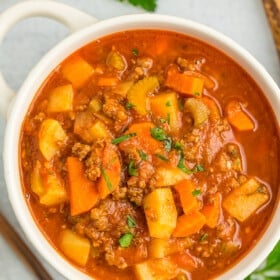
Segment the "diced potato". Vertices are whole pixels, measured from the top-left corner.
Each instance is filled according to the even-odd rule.
[[[198,126],[203,123],[207,120],[210,113],[210,112],[207,106],[201,100],[194,98],[188,98],[185,102],[184,106],[184,110],[185,110],[191,113],[193,117],[194,122],[194,126]]]
[[[49,161],[50,160],[54,157],[56,153],[58,153],[61,146],[66,140],[67,136],[65,132],[58,121],[53,119],[45,119],[42,123],[39,132],[38,141],[39,139],[39,148],[45,159]]]
[[[90,245],[90,241],[86,238],[80,236],[72,231],[68,229],[66,229],[61,232],[60,241],[60,247],[64,254],[73,261],[78,264],[82,266],[85,266],[88,260],[89,255],[91,246]]]
[[[255,178],[251,178],[241,186],[233,190],[224,200],[222,205],[226,209],[229,214],[241,222],[245,221],[248,218],[260,207],[269,200],[269,194],[266,186],[257,181]]]
[[[45,188],[45,193],[41,195],[40,196],[40,203],[47,206],[51,206],[54,205],[67,201],[68,199],[67,193],[60,178],[53,172],[49,170],[48,171],[48,172],[42,176],[43,180],[44,190]]]
[[[153,93],[159,86],[159,82],[157,77],[153,76],[149,77],[146,77],[132,85],[127,94],[127,98],[129,103],[135,106],[132,108],[141,115],[145,115],[149,109],[149,102],[148,95]]]
[[[37,160],[33,170],[31,174],[31,180],[30,178],[31,187],[32,191],[38,195],[39,196],[43,195],[45,192],[45,190],[43,184],[41,173],[41,169],[42,165],[41,165],[40,161]]]
[[[189,175],[185,173],[180,169],[176,167],[167,165],[164,165],[157,168],[154,174],[155,186],[158,187],[162,187],[171,186],[176,184],[185,179],[189,179]]]
[[[102,107],[102,105],[100,101],[98,99],[94,98],[90,101],[89,105],[89,109],[94,113],[99,113],[97,112],[101,111]]]
[[[37,161],[31,174],[31,187],[32,191],[38,195],[40,203],[47,206],[51,206],[67,201],[68,197],[65,189],[62,182],[55,172],[51,170],[42,167],[41,162]]]
[[[105,124],[98,120],[89,128],[89,132],[93,141],[99,138],[110,138],[111,136],[108,129],[107,128]]]
[[[168,258],[164,258],[160,259],[154,259],[143,262],[136,265],[135,265],[134,269],[136,277],[139,280],[168,280],[173,279],[178,275],[179,271],[178,266]]]
[[[67,84],[69,85],[60,86],[52,90],[49,95],[48,101],[48,105],[47,110],[52,113],[57,112],[63,112],[72,111],[73,107],[73,102],[74,92],[71,84]]]
[[[127,94],[129,90],[132,86],[133,85],[133,81],[124,81],[126,82],[122,82],[117,85],[116,86],[112,88],[112,92],[120,95],[124,97],[127,97]]]
[[[85,60],[80,57],[76,56],[71,58],[65,63],[64,63],[61,70],[64,77],[65,78],[70,81],[75,88],[79,88],[83,86],[91,76],[93,74],[94,70],[92,66]]]
[[[169,188],[158,188],[153,191],[147,195],[144,199],[144,210],[149,230],[150,236],[157,238],[169,238],[173,231],[176,226],[177,212],[172,193]]]
[[[126,62],[124,58],[119,52],[115,51],[111,51],[108,55],[106,59],[106,63],[107,65],[112,67],[119,71],[122,71],[126,69]]]
[[[169,124],[172,131],[177,132],[180,128],[182,124],[181,121],[179,114],[178,102],[177,98],[176,93],[172,92],[170,93],[165,93],[154,96],[149,98],[151,111],[154,116],[157,117],[164,119]]]

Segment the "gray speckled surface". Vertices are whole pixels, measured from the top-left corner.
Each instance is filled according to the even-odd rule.
[[[194,20],[214,28],[230,37],[250,52],[261,63],[280,86],[280,67],[279,62],[262,5],[261,0],[192,0],[158,0],[158,6],[157,13],[173,15]],[[0,68],[5,78],[14,90],[18,90],[30,70],[48,50],[68,34],[67,28],[49,19],[35,18],[25,20],[15,26],[5,39],[0,49]],[[59,0],[65,3],[89,13],[100,19],[104,19],[125,14],[143,13],[142,9],[133,7],[114,0]],[[0,235],[0,279],[14,280],[19,279],[25,280],[30,279],[36,279],[27,267],[23,264],[21,259],[12,251]],[[0,209],[24,239],[25,238],[17,222],[8,200],[3,173],[3,164],[2,159],[5,124],[4,120],[0,119],[0,188]],[[0,0],[0,13],[12,5],[22,1],[14,0]],[[54,279],[64,279],[47,264],[42,261]]]

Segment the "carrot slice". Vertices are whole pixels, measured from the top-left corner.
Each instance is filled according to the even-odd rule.
[[[172,261],[176,263],[181,269],[184,269],[188,271],[188,272],[192,272],[196,267],[196,263],[194,259],[189,255],[184,252],[185,253],[178,253],[174,254],[170,257]]]
[[[186,75],[184,73],[180,73],[177,68],[178,67],[173,66],[168,69],[167,76],[165,83],[166,86],[176,91],[189,96],[200,97],[202,96],[202,93],[204,84],[204,80],[200,78],[192,76]]]
[[[182,215],[183,216],[179,216],[177,220],[177,224],[175,229],[173,232],[173,237],[185,237],[198,232],[204,225],[206,221],[206,220],[205,216],[198,211],[192,211],[191,213]]]
[[[180,199],[181,205],[185,214],[187,214],[194,210],[198,210],[199,208],[199,203],[197,199],[192,193],[195,189],[193,183],[189,180],[183,180],[174,186],[175,190],[178,192]]]
[[[210,201],[213,203],[205,205],[204,206],[201,211],[202,213],[206,218],[206,225],[211,228],[215,228],[218,225],[220,217],[221,211],[221,194],[219,193],[215,193]]]
[[[97,85],[100,86],[109,87],[116,86],[119,82],[118,78],[114,77],[100,77],[97,82]]]
[[[255,126],[253,121],[247,112],[242,109],[241,104],[237,101],[231,101],[225,108],[228,121],[233,126],[237,129],[241,131],[246,131],[253,130]]]
[[[84,172],[84,167],[82,162],[78,158],[72,157],[67,157],[67,165],[69,181],[70,191],[70,211],[72,216],[80,214],[85,212],[91,209],[98,201],[99,197],[95,182],[92,181],[86,178]]]
[[[97,183],[97,187],[99,192],[100,198],[103,199],[119,187],[119,185],[121,178],[121,165],[118,154],[116,150],[115,146],[111,145],[112,144],[107,144],[104,149],[104,152],[102,160],[102,167],[101,171],[102,175]]]

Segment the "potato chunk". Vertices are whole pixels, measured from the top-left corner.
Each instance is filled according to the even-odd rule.
[[[241,186],[233,190],[224,200],[222,206],[228,211],[230,215],[234,217],[241,222],[245,221],[248,218],[261,206],[268,201],[269,197],[268,191],[266,186],[257,181],[255,178],[251,178]]]
[[[58,86],[60,87],[55,88],[50,92],[48,100],[48,106],[47,110],[52,113],[57,112],[63,112],[72,111],[73,107],[73,100],[74,94],[73,89],[71,84],[67,84],[69,85]]]
[[[76,263],[82,266],[85,266],[87,262],[89,256],[90,250],[90,241],[86,238],[80,236],[68,229],[66,229],[62,231],[60,238],[60,247],[66,256]]]
[[[169,188],[158,188],[153,191],[145,197],[144,202],[144,210],[147,221],[149,232],[151,237],[160,238],[169,238],[176,226],[177,212],[172,193]]]
[[[168,258],[164,258],[160,259],[155,259],[149,260],[139,264],[135,265],[134,269],[136,276],[137,280],[168,280],[173,279],[178,275],[179,271],[178,266]]]
[[[45,159],[49,161],[50,160],[58,153],[61,146],[66,140],[67,136],[65,132],[58,121],[53,119],[47,119],[42,122],[39,132],[39,148]]]
[[[162,165],[164,166],[159,166],[156,170],[153,176],[155,182],[155,186],[158,187],[162,187],[171,186],[176,184],[185,179],[189,179],[189,175],[185,173],[180,169],[176,167],[167,165]]]
[[[98,120],[96,121],[95,121],[93,125],[89,128],[89,132],[91,137],[93,141],[99,138],[104,138],[102,139],[108,138],[112,137],[111,136],[109,132],[109,131],[104,123]]]
[[[93,67],[86,61],[82,58],[77,56],[73,57],[71,57],[67,62],[63,64],[61,71],[62,71],[62,75],[68,80],[70,81],[75,88],[79,88],[83,86],[88,79],[90,78],[94,71]]]
[[[53,170],[44,168],[39,161],[37,161],[31,174],[31,187],[32,191],[38,195],[40,203],[47,206],[51,206],[67,201],[68,197],[65,189],[63,185],[62,181]]]
[[[168,93],[165,93],[154,96],[149,98],[150,102],[151,111],[155,117],[158,117],[164,120],[169,124],[172,131],[176,132],[180,129],[181,125],[181,120],[179,117],[178,101],[177,98],[176,93],[172,92]]]

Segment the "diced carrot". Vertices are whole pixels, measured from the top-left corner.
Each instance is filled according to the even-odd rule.
[[[189,255],[185,253],[177,253],[170,256],[170,257],[173,262],[177,264],[179,268],[187,270],[188,272],[192,272],[196,267],[196,263],[193,258]]]
[[[218,225],[220,217],[221,211],[221,194],[219,193],[217,193],[213,195],[211,199],[211,204],[208,204],[204,205],[201,211],[202,213],[206,218],[206,225],[210,227],[210,228],[214,228]]]
[[[189,214],[191,211],[200,209],[199,208],[199,203],[196,197],[192,194],[195,189],[193,183],[189,180],[183,180],[174,186],[175,190],[178,192],[180,199],[181,205],[185,214]]]
[[[130,139],[119,144],[119,148],[122,150],[125,150],[127,146],[131,147],[135,147],[139,150],[143,150],[149,154],[154,154],[161,151],[163,147],[161,142],[155,139],[151,136],[151,130],[154,126],[154,124],[150,122],[142,122],[140,123],[136,123],[131,125],[126,134],[135,133],[136,133],[136,137],[131,137]]]
[[[201,100],[208,108],[210,112],[209,118],[213,120],[219,120],[221,117],[220,108],[219,110],[217,103],[216,105],[215,101],[208,97],[204,96],[203,96]]]
[[[171,66],[168,70],[167,75],[167,77],[165,83],[166,86],[176,91],[189,96],[197,97],[201,97],[202,95],[203,88],[204,84],[204,80],[203,79],[187,75],[183,74],[185,73],[180,73],[176,67]]]
[[[205,216],[198,211],[194,209],[191,213],[182,215],[178,217],[177,222],[176,228],[173,232],[173,237],[185,237],[198,232],[204,225],[206,221],[206,220]]]
[[[244,131],[253,130],[255,126],[254,122],[250,116],[249,113],[244,110],[241,105],[238,101],[232,101],[225,107],[227,118],[230,124],[240,131]]]
[[[97,85],[99,86],[110,87],[116,86],[119,82],[118,78],[114,77],[99,77],[97,81]]]
[[[121,178],[121,165],[118,154],[116,150],[116,147],[111,144],[107,144],[104,149],[104,152],[102,160],[102,169],[101,171],[102,175],[97,183],[97,185],[99,193],[101,199],[103,199],[119,187],[120,182]]]
[[[98,201],[99,197],[95,182],[92,181],[86,178],[85,176],[83,163],[77,158],[73,157],[67,157],[67,165],[69,181],[70,193],[70,211],[72,216],[80,214],[85,212],[91,209]]]

